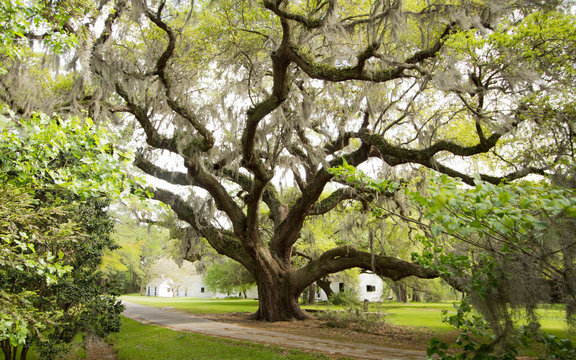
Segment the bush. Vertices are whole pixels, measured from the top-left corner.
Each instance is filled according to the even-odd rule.
[[[363,311],[358,307],[352,307],[345,311],[328,311],[319,315],[318,319],[326,321],[324,325],[328,327],[339,328],[350,328],[356,331],[363,332],[372,332],[379,327],[385,322],[383,314],[368,313]]]
[[[332,294],[329,299],[329,302],[334,305],[341,306],[339,305],[346,306],[355,306],[360,304],[357,294],[351,290],[347,291],[341,291],[337,293]]]

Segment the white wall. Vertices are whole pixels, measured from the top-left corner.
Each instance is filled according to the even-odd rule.
[[[367,299],[372,302],[378,301],[382,301],[382,298],[384,286],[384,282],[379,276],[372,273],[360,273],[355,290],[358,295],[358,300],[361,301]],[[327,301],[328,299],[326,293],[318,287],[317,290],[317,300],[322,301]],[[330,287],[334,293],[340,292],[341,282],[336,282],[331,282]],[[344,291],[349,290],[344,283],[343,288]],[[374,291],[367,291],[372,290]]]
[[[247,290],[247,298],[252,299],[257,299],[258,297],[258,290],[257,286],[255,286]]]
[[[377,301],[382,301],[383,292],[384,284],[383,280],[378,276],[372,273],[361,273],[359,276],[359,283],[357,287],[357,291],[359,300],[362,301],[366,299],[372,302]]]
[[[182,296],[204,298],[211,298],[214,296],[213,292],[209,291],[205,284],[203,283],[201,274],[187,277],[185,282],[178,288],[177,296]]]
[[[174,295],[171,286],[171,280],[167,279],[164,280],[158,284],[154,285],[155,284],[148,284],[146,287],[146,291],[145,295],[148,296],[169,297],[173,297]]]
[[[174,294],[170,286],[172,279],[166,279],[161,282],[160,285],[153,285],[157,283],[156,279],[146,286],[146,296],[171,297],[173,296],[182,297],[213,298],[225,298],[231,296],[243,296],[242,294],[236,293],[226,294],[213,292],[208,290],[207,286],[203,283],[203,279],[201,275],[193,275],[191,276],[187,276],[183,279],[181,284],[176,284],[174,287]],[[257,287],[255,286],[247,291],[247,297],[253,299],[258,298],[258,294]]]

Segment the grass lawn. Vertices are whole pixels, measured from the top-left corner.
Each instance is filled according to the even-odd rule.
[[[382,303],[371,303],[368,311],[386,314],[385,318],[388,323],[395,325],[419,327],[425,327],[435,331],[448,331],[452,328],[442,322],[442,310],[446,309],[450,311],[454,309],[452,303],[408,303],[384,302]],[[312,306],[304,305],[303,308],[307,309],[330,310],[346,310],[346,307],[337,306],[326,304],[328,305],[316,305]]]
[[[158,307],[172,307],[176,309],[195,314],[225,313],[236,312],[256,312],[258,308],[258,301],[251,299],[246,300],[242,299],[208,299],[184,297],[165,298],[129,295],[123,295],[120,299],[143,305]]]
[[[123,318],[121,332],[117,334],[113,334],[108,337],[108,341],[114,345],[114,349],[118,352],[119,360],[149,360],[175,359],[180,360],[191,359],[198,360],[221,359],[234,359],[242,360],[254,359],[325,360],[331,359],[323,355],[306,353],[295,350],[288,350],[271,346],[213,338],[196,334],[171,330],[156,326],[142,324],[127,318]]]

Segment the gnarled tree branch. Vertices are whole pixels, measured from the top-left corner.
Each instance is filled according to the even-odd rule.
[[[356,267],[371,271],[377,274],[391,279],[395,281],[411,276],[428,279],[440,277],[438,272],[422,266],[418,264],[402,260],[397,258],[372,254],[349,246],[342,246],[327,251],[318,258],[309,262],[307,265],[298,270],[294,271],[293,275],[298,288],[303,290],[313,282],[327,275],[347,269]]]

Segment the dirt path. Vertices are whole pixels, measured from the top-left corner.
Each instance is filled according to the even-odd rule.
[[[318,352],[333,357],[350,357],[358,359],[385,360],[418,360],[426,358],[425,353],[420,351],[397,349],[368,344],[348,343],[344,342],[283,333],[260,329],[243,327],[236,325],[212,321],[169,309],[154,308],[123,301],[126,308],[123,315],[138,321],[162,326],[176,330],[195,332],[210,336],[221,337],[250,342],[262,343],[299,349],[314,352]]]

